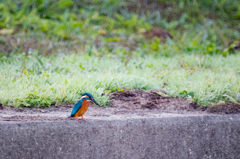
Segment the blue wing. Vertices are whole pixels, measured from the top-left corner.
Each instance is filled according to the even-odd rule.
[[[70,116],[68,117],[73,117],[78,111],[82,106],[83,99],[82,101],[82,99],[78,101],[74,106],[72,110],[72,112]]]

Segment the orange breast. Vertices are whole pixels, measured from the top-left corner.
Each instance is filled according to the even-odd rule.
[[[82,106],[79,110],[74,116],[75,117],[79,117],[84,115],[84,114],[88,109],[89,105],[89,101],[88,101],[85,99],[84,98],[82,105]]]

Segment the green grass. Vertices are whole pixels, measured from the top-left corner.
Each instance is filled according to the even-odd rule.
[[[188,0],[156,0],[145,2],[141,1],[125,0],[121,1],[115,0],[84,0],[80,2],[75,0],[12,0],[0,1],[0,103],[17,107],[27,106],[32,107],[42,107],[62,103],[74,103],[85,92],[91,92],[99,103],[105,106],[109,105],[109,98],[108,93],[116,91],[122,91],[122,88],[131,89],[137,88],[146,90],[151,89],[165,89],[171,97],[183,97],[206,106],[213,104],[230,101],[235,103],[240,102],[240,66],[238,65],[239,51],[230,50],[238,43],[240,34],[240,17],[239,0],[223,0],[219,1],[199,0],[192,1]],[[161,38],[146,39],[143,33],[154,28],[162,28],[174,37],[163,43]]]
[[[219,55],[209,56],[181,55],[173,57],[166,57],[154,58],[150,56],[143,58],[139,57],[132,58],[127,62],[120,60],[115,56],[99,58],[100,57],[79,54],[52,56],[48,57],[40,57],[35,54],[30,55],[21,54],[8,57],[1,57],[0,70],[0,102],[4,105],[12,105],[16,107],[26,106],[31,107],[43,107],[61,103],[73,103],[80,98],[81,94],[85,92],[91,92],[99,103],[104,106],[109,105],[108,93],[116,90],[121,91],[124,86],[127,89],[133,89],[135,88],[147,90],[152,89],[163,89],[172,97],[185,97],[198,103],[204,105],[216,104],[225,101],[240,102],[240,66],[238,65],[240,55],[231,55],[224,57]]]
[[[197,0],[192,1],[186,0],[179,1],[175,0],[165,1],[167,0],[157,0],[146,3],[139,1],[137,7],[135,1],[129,0],[120,1],[116,0],[96,0],[92,1],[84,0],[80,2],[73,0],[9,0],[0,2],[0,27],[5,29],[2,34],[8,34],[14,36],[18,33],[21,40],[15,41],[10,44],[4,38],[0,38],[0,43],[15,48],[8,50],[0,48],[0,53],[17,53],[22,52],[20,41],[25,37],[29,37],[33,33],[35,34],[33,38],[50,40],[54,43],[63,41],[68,42],[64,47],[69,50],[72,46],[69,43],[75,42],[76,45],[96,45],[97,40],[104,41],[100,45],[102,48],[107,47],[113,43],[120,45],[130,38],[134,42],[139,43],[138,38],[141,33],[156,27],[160,27],[171,33],[174,41],[180,41],[184,35],[186,40],[198,38],[198,44],[206,46],[211,45],[221,49],[227,47],[229,42],[239,40],[240,32],[240,12],[238,0],[219,1]],[[50,52],[37,47],[33,49],[37,50],[42,54]],[[51,50],[50,53],[56,53],[56,50]],[[31,46],[26,46],[26,48],[31,48]],[[221,54],[222,52],[216,52]]]

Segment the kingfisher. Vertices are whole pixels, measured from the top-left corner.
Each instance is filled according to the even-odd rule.
[[[96,105],[100,106],[94,99],[92,95],[91,94],[86,92],[87,93],[82,94],[81,99],[77,101],[73,108],[70,117],[69,115],[69,119],[71,117],[76,117],[77,122],[78,121],[81,122],[77,117],[82,117],[82,121],[83,119],[86,123],[86,121],[83,117],[84,114],[88,109],[90,101],[93,101]]]

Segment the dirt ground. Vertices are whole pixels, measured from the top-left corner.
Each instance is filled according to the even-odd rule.
[[[235,114],[240,113],[240,105],[232,103],[226,103],[215,106],[205,107],[199,105],[183,98],[177,98],[167,97],[163,94],[167,94],[162,90],[151,90],[147,91],[139,90],[126,90],[122,92],[116,92],[111,94],[111,107],[98,107],[92,104],[90,105],[89,110],[85,113],[84,118],[87,119],[121,119],[133,117],[139,118],[144,117],[160,117],[175,115],[173,116],[192,115],[206,115],[214,113],[215,114]],[[54,106],[46,108],[28,108],[18,109],[11,107],[4,107],[0,105],[0,121],[22,121],[45,120],[76,120],[73,118],[67,118],[70,114],[74,104],[61,104],[63,105]],[[161,92],[162,96],[157,93],[155,92]]]

